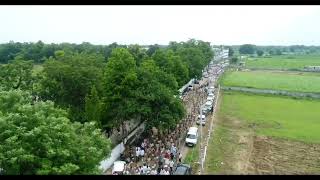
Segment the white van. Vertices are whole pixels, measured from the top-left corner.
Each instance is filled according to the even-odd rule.
[[[185,142],[187,146],[193,146],[197,144],[198,130],[198,128],[196,127],[190,127],[187,134]]]

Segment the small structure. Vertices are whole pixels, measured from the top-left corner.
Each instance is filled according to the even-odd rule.
[[[306,71],[319,72],[320,72],[320,66],[305,66],[304,69]]]

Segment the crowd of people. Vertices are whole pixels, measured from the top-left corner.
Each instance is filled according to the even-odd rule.
[[[186,118],[176,125],[175,129],[173,131],[161,134],[160,133],[156,134],[150,132],[150,138],[144,138],[138,146],[130,147],[125,147],[124,157],[126,162],[125,169],[123,174],[128,175],[168,175],[172,174],[179,163],[182,163],[182,154],[180,145],[184,145],[184,135],[187,131],[189,127],[193,125],[196,119],[197,110],[200,104],[200,99],[205,97],[204,95],[204,91],[200,90],[205,86],[198,85],[191,90],[186,93],[183,99],[184,104],[188,107],[187,114]]]
[[[131,147],[126,147],[123,156],[126,162],[125,168],[123,172],[124,175],[168,175],[173,174],[175,169],[182,161],[182,152],[181,152],[184,142],[185,135],[189,127],[190,127],[195,123],[200,106],[204,101],[206,97],[205,88],[209,86],[209,78],[203,78],[198,84],[194,84],[193,88],[187,91],[183,97],[183,101],[187,109],[187,114],[186,118],[179,122],[173,131],[165,133],[158,133],[150,132],[148,136],[143,139],[140,143],[135,146]]]

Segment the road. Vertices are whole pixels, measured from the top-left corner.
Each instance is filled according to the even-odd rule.
[[[224,71],[219,71],[224,68],[218,65],[215,65],[208,69],[209,78],[203,78],[200,82],[200,84],[195,86],[195,90],[202,86],[202,87],[199,91],[194,90],[192,91],[187,95],[189,99],[193,100],[192,101],[186,104],[188,113],[196,113],[196,118],[199,114],[199,105],[205,103],[205,102],[207,95],[205,91],[204,90],[206,84],[208,83],[209,87],[215,85],[218,78],[223,72]],[[199,139],[201,144],[200,148],[202,149],[198,152],[201,152],[203,158],[205,153],[204,150],[205,145],[208,143],[210,137],[209,135],[211,132],[213,124],[213,114],[209,113],[207,117],[206,116],[207,121],[205,126],[202,127],[202,131],[201,136]],[[182,159],[184,160],[187,155],[192,148],[185,146],[187,145],[181,144],[180,149],[182,153]],[[194,120],[193,126],[198,126]],[[217,91],[215,91],[215,95],[217,98]],[[216,104],[216,100],[215,99],[214,105]],[[200,163],[200,159],[199,157],[199,161]],[[201,129],[200,127],[199,130]]]

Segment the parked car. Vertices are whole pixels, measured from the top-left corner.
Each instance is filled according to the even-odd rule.
[[[113,165],[112,174],[117,175],[122,175],[125,168],[125,166],[126,162],[124,161],[115,161]]]
[[[214,98],[214,94],[212,93],[208,93],[208,97],[210,97]]]
[[[174,173],[172,174],[175,175],[191,175],[192,170],[190,165],[186,164],[179,164],[176,169]]]
[[[205,113],[206,114],[212,110],[213,106],[213,102],[211,101],[207,101],[204,106],[203,109]]]
[[[197,144],[198,132],[198,128],[196,127],[190,127],[187,134],[185,142],[187,146],[193,146]]]
[[[214,100],[214,95],[213,97],[211,96],[209,97],[207,97],[207,101],[213,102]]]
[[[204,126],[206,122],[206,119],[205,114],[204,116],[203,114],[201,119],[199,114],[196,124],[197,122],[198,126],[201,122],[201,126],[202,124]]]

